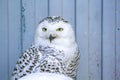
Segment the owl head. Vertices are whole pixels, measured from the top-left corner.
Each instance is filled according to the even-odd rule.
[[[35,37],[35,45],[44,45],[48,46],[46,45],[53,46],[65,46],[63,47],[67,46],[71,46],[72,43],[75,43],[75,39],[74,32],[70,23],[61,17],[59,16],[54,16],[50,17],[44,18],[42,21],[41,20],[36,30]]]

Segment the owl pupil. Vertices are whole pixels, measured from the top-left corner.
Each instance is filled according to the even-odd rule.
[[[47,28],[42,28],[42,31],[45,31],[43,32],[47,31]]]

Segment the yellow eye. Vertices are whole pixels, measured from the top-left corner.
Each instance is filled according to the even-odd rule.
[[[63,31],[65,29],[61,28],[59,28],[55,31]]]
[[[43,27],[42,30],[44,32],[48,31],[47,30],[47,28]]]

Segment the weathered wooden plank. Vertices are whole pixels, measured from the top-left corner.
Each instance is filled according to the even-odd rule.
[[[35,22],[36,25],[34,26],[38,26],[38,23],[44,18],[48,16],[48,0],[36,0],[35,2],[36,6],[35,4],[35,9],[36,15],[35,13],[36,24]]]
[[[36,14],[35,7],[35,0],[22,0],[22,38],[23,44],[22,42],[23,50],[24,52],[29,46],[30,48],[30,46],[32,43],[34,39],[34,34],[36,26],[35,23],[36,23],[35,14]]]
[[[120,0],[116,0],[116,80],[120,80]]]
[[[11,77],[12,72],[15,65],[18,60],[18,59],[20,56],[22,51],[21,50],[21,23],[20,18],[21,20],[20,16],[21,18],[21,13],[20,0],[12,0],[8,1],[8,11],[9,15],[8,18],[9,24],[8,22],[9,26],[9,40],[8,38],[9,43],[8,48],[9,46],[9,55],[8,53],[9,59],[8,57],[9,61],[9,77]]]
[[[89,76],[88,80],[101,80],[101,0],[90,0],[88,4],[89,10],[88,22],[89,26],[88,24],[89,33],[88,31],[89,36],[88,39],[89,39],[88,44],[88,78]]]
[[[49,9],[49,16],[62,16],[62,1],[64,0],[49,0],[49,7],[48,5]]]
[[[63,0],[62,5],[62,16],[69,21],[70,21],[70,22],[73,26],[74,30],[76,25],[75,22],[75,16],[76,12],[75,9],[76,11],[75,6],[75,0]]]
[[[103,0],[103,80],[115,80],[115,0]]]
[[[78,45],[79,43],[80,55],[81,55],[80,60],[79,68],[78,69],[77,80],[88,80],[88,0],[77,0],[76,3],[76,34]]]
[[[9,0],[1,0],[0,3],[0,28],[1,26],[0,33],[0,46],[1,44],[0,49],[0,79],[3,80],[8,80],[8,70],[9,72],[8,66],[9,68],[8,61],[8,54],[9,52],[8,43],[9,45],[8,40],[9,40],[8,35],[9,24],[8,23],[8,6],[7,1]]]

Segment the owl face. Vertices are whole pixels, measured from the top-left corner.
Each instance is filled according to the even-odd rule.
[[[73,30],[71,26],[68,22],[69,21],[65,21],[63,18],[59,17],[48,17],[44,19],[40,22],[36,31],[36,35],[35,38],[36,44],[39,43],[39,44],[43,44],[46,45],[44,44],[53,45],[60,45],[62,42],[66,44],[67,43],[72,40],[74,40],[74,34]]]

